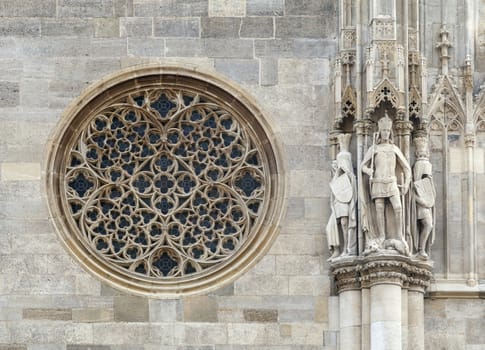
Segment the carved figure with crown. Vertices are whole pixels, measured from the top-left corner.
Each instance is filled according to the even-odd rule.
[[[361,206],[361,220],[365,243],[364,255],[379,251],[383,249],[393,250],[404,255],[409,255],[409,248],[405,238],[406,231],[404,214],[406,212],[404,208],[406,203],[405,196],[408,191],[411,180],[411,169],[408,161],[399,148],[393,142],[392,121],[385,111],[385,116],[378,121],[378,131],[374,134],[372,146],[367,151],[361,163],[362,174],[361,179],[362,183],[359,187]]]

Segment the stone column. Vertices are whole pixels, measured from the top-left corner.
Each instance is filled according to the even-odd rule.
[[[421,331],[424,325],[423,292],[431,277],[431,264],[400,255],[390,255],[369,256],[365,258],[361,270],[361,279],[369,282],[371,297],[371,350],[395,350],[410,349],[424,349],[424,336],[409,341],[418,330],[415,328],[421,325]],[[408,330],[409,338],[403,340],[403,328]],[[417,294],[418,289],[422,287],[422,292]],[[412,286],[408,293],[404,290]]]
[[[416,289],[409,289],[408,294],[408,350],[424,350],[424,290]]]
[[[371,305],[370,309],[371,321],[370,330],[371,328],[371,350],[400,350],[402,341],[401,328],[401,286],[398,284],[377,281],[371,286],[370,291],[371,299],[370,301]]]
[[[361,350],[361,324],[362,320],[361,311],[362,307],[359,277],[357,268],[351,262],[355,259],[349,258],[339,259],[338,269],[334,270],[335,281],[339,298],[339,317],[340,349],[357,350]]]
[[[409,297],[408,299],[409,293],[406,283],[401,290],[401,330],[402,350],[415,350],[408,347],[409,315],[408,309]]]
[[[362,336],[361,338],[362,350],[370,350],[370,311],[371,313],[370,306],[370,290],[368,286],[362,286],[361,294],[362,300]]]
[[[361,296],[359,290],[347,290],[339,293],[340,338],[340,345],[341,349],[357,350],[361,350]]]
[[[339,297],[340,339],[340,349],[401,350],[413,349],[424,350],[424,290],[428,285],[431,278],[432,263],[385,251],[381,251],[377,254],[350,258],[343,258],[332,261],[331,270]]]

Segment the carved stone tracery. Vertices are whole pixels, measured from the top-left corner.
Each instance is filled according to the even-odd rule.
[[[49,180],[55,190],[50,202],[62,238],[85,265],[101,277],[131,290],[135,292],[159,291],[173,293],[208,288],[213,277],[234,273],[224,267],[252,261],[271,240],[279,215],[273,202],[277,193],[282,191],[276,156],[263,126],[255,116],[258,112],[245,100],[246,105],[221,88],[224,84],[216,80],[218,86],[192,78],[193,72],[183,76],[183,69],[172,70],[168,67],[166,76],[135,73],[136,79],[127,79],[107,92],[97,92],[98,96],[73,105],[66,122],[59,130],[55,148],[51,154]],[[148,72],[160,72],[160,68],[147,67]],[[254,249],[258,252],[244,255]]]
[[[102,256],[111,263],[142,275],[153,277],[171,277],[189,275],[213,266],[229,257],[239,249],[251,231],[263,205],[266,183],[261,154],[237,119],[223,107],[212,102],[205,96],[180,89],[151,89],[123,96],[98,111],[81,133],[71,150],[66,169],[66,198],[77,226],[85,242],[94,253]]]

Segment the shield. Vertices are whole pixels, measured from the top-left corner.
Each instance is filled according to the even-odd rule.
[[[430,178],[426,177],[425,178],[415,181],[414,184],[416,191],[417,196],[422,200],[420,201],[426,204],[425,206],[429,208],[433,207],[435,203],[435,193],[433,184]]]
[[[333,195],[339,202],[347,203],[351,201],[353,194],[353,190],[351,182],[346,174],[343,174],[338,177],[333,179],[330,183],[330,187]]]

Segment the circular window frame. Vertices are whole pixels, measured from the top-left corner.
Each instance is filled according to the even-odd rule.
[[[133,294],[160,298],[203,293],[219,288],[233,281],[244,273],[266,254],[279,231],[287,200],[285,163],[278,135],[275,127],[250,95],[224,77],[214,72],[203,72],[194,67],[149,65],[129,68],[115,73],[90,86],[66,108],[48,141],[46,149],[44,183],[49,213],[59,238],[67,251],[83,268],[103,282],[117,289]],[[252,138],[266,160],[267,184],[265,190],[265,209],[261,214],[261,218],[241,247],[228,259],[200,273],[176,278],[164,278],[158,279],[141,276],[127,271],[121,272],[103,259],[89,251],[73,230],[74,226],[61,189],[64,182],[59,176],[64,173],[62,168],[70,150],[67,144],[82,131],[82,125],[87,123],[87,116],[112,97],[138,87],[138,81],[150,78],[159,87],[163,87],[164,78],[172,84],[197,89],[229,109],[237,112],[239,121],[251,130]]]

